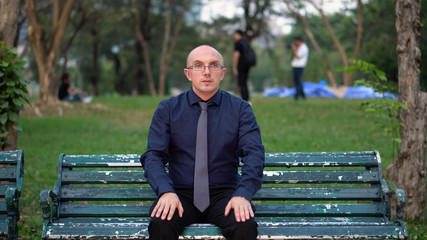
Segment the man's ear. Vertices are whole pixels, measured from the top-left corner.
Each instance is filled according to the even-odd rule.
[[[190,69],[185,68],[184,71],[184,73],[189,81],[191,81],[191,74],[189,70]]]

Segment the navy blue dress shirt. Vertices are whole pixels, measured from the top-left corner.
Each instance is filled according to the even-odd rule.
[[[233,196],[241,196],[251,201],[253,196],[260,188],[262,184],[265,151],[261,141],[260,130],[251,107],[247,102],[222,90],[218,91],[208,102],[208,157],[209,183],[211,187],[218,186],[232,186],[236,188]],[[154,114],[149,132],[147,151],[141,157],[141,163],[145,171],[145,176],[151,186],[158,196],[166,192],[175,192],[174,187],[193,187],[194,176],[195,154],[197,123],[201,111],[198,102],[202,101],[191,89],[181,94],[163,101],[159,104]],[[239,157],[242,161],[242,176],[238,175]],[[168,162],[169,175],[165,170],[165,166]]]

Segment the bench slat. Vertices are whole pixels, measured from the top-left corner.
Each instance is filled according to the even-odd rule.
[[[144,171],[140,170],[125,170],[103,171],[97,171],[93,170],[85,171],[65,171],[64,169],[62,176],[62,183],[67,184],[103,184],[101,183],[108,184],[135,184],[148,183],[144,175]]]
[[[330,226],[318,225],[301,227],[299,224],[290,224],[290,225],[270,227],[272,226],[259,226],[258,229],[259,234],[258,239],[303,239],[316,239],[328,237],[340,238],[346,235],[348,239],[354,237],[365,239],[376,239],[381,238],[402,239],[403,229],[398,226],[342,226],[338,227],[334,225]],[[110,224],[88,225],[75,225],[73,224],[64,226],[61,224],[54,224],[50,225],[46,235],[52,238],[77,238],[81,239],[94,238],[108,238],[113,239],[117,238],[136,239],[145,239],[148,235],[148,223],[118,224]],[[180,239],[223,239],[220,229],[208,224],[190,225],[185,229]],[[281,236],[279,237],[270,237],[272,236]]]
[[[63,186],[61,192],[61,196],[64,201],[109,201],[113,200],[124,201],[132,201],[155,200],[157,197],[153,190],[149,186],[145,187],[111,187],[107,188],[91,187],[67,187]]]
[[[4,202],[0,202],[0,213],[5,214],[7,212],[6,203]]]
[[[347,152],[323,153],[319,152],[307,153],[266,153],[266,167],[281,167],[285,166],[298,167],[334,167],[341,166],[345,167],[358,166],[378,166],[378,161],[376,156],[376,152]]]
[[[324,200],[377,200],[381,198],[380,187],[316,187],[297,187],[279,188],[275,188],[263,187],[254,195],[253,199],[256,200]]]
[[[372,204],[285,204],[254,204],[256,209],[256,216],[259,217],[311,217],[322,217],[331,216],[335,217],[342,216],[351,216],[358,217],[362,216],[371,217],[378,217],[383,216],[384,208],[381,204],[374,203]],[[143,217],[149,217],[148,214],[151,204],[76,204],[62,203],[60,207],[60,213],[61,217]]]
[[[0,198],[4,198],[5,197],[5,193],[7,189],[11,187],[15,187],[15,184],[13,183],[9,183],[7,184],[0,184]]]
[[[383,239],[404,239],[404,231],[402,227],[390,226],[343,226],[339,227],[333,226],[304,226],[303,228],[300,226],[288,226],[284,227],[258,227],[259,239],[333,239]],[[276,236],[271,238],[270,236]]]
[[[6,167],[0,168],[0,181],[16,181],[16,177],[17,171],[16,165],[15,167]]]
[[[260,226],[280,226],[299,225],[303,226],[307,225],[326,226],[370,226],[374,225],[381,226],[400,226],[399,222],[389,222],[383,217],[341,217],[337,218],[331,217],[310,217],[306,218],[300,217],[255,217],[259,227]],[[77,227],[89,224],[96,226],[104,224],[121,224],[125,225],[147,223],[152,219],[150,218],[61,218],[54,222],[61,224],[72,225]]]
[[[15,150],[13,151],[8,151],[0,152],[0,164],[17,164],[19,157],[20,150]]]
[[[307,170],[295,171],[279,170],[275,171],[271,170],[265,170],[263,181],[265,183],[317,183],[375,183],[379,182],[379,172],[370,170],[336,170],[328,171],[324,170],[306,171]],[[62,182],[66,184],[136,184],[147,183],[143,170],[114,170],[110,171],[102,170],[92,170],[76,171],[64,170],[62,176]]]
[[[384,206],[378,203],[374,203],[370,204],[254,204],[256,209],[255,215],[261,217],[338,217],[340,216],[347,217],[351,216],[356,217],[382,217],[384,214]]]
[[[121,155],[64,155],[63,160],[63,167],[137,167],[141,168],[140,155],[136,154],[125,154]]]
[[[0,215],[0,236],[2,236],[6,235],[7,228],[6,224],[6,220],[7,216],[5,215]]]
[[[281,188],[263,187],[254,195],[253,200],[376,200],[381,199],[380,187],[320,187],[316,188],[310,187],[297,187]],[[155,200],[157,197],[155,193],[148,187],[107,187],[102,188],[98,187],[67,187],[63,186],[61,193],[62,199],[65,201],[111,201],[115,200],[126,201]]]
[[[288,183],[292,184],[299,183],[303,184],[306,183],[375,183],[379,182],[379,175],[378,171],[364,170],[328,170],[330,171],[322,170],[309,171],[305,170],[297,171],[292,171],[280,170],[276,171],[270,170],[272,171],[264,171],[263,183]]]

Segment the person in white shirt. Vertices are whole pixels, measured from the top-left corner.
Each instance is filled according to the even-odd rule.
[[[301,78],[302,78],[303,71],[307,63],[309,52],[309,50],[307,46],[303,41],[302,37],[298,37],[300,36],[294,38],[294,42],[291,46],[293,55],[293,59],[292,60],[291,65],[293,68],[293,72],[296,91],[296,93],[294,97],[296,101],[300,97],[302,97],[305,101],[305,96],[304,91],[302,86],[302,82]]]

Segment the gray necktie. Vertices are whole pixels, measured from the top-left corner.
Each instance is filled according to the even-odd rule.
[[[209,187],[208,164],[208,154],[207,121],[207,110],[208,104],[205,102],[198,102],[201,108],[201,112],[199,118],[197,128],[196,148],[195,159],[194,187],[194,205],[202,212],[208,207],[210,203],[209,196]]]

